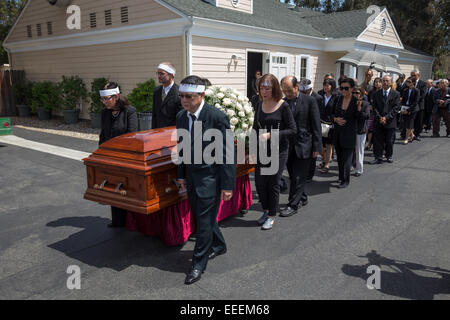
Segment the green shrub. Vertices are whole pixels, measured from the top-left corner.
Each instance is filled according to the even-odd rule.
[[[155,87],[155,80],[151,79],[143,83],[138,83],[137,85],[127,97],[131,105],[136,108],[137,112],[147,112],[152,111],[153,105],[153,94]]]
[[[90,103],[89,112],[96,113],[100,113],[104,106],[103,102],[101,100],[100,94],[99,92],[106,84],[109,80],[105,78],[97,78],[92,81],[91,86],[91,90],[89,93]]]
[[[35,82],[32,87],[32,92],[31,107],[34,113],[38,107],[44,108],[47,112],[53,109],[59,109],[61,101],[60,89],[59,85],[50,81],[44,81],[42,82]]]
[[[30,105],[31,103],[32,93],[32,89],[33,83],[30,81],[26,81],[25,79],[25,81],[15,84],[13,88],[14,94],[16,100],[16,104],[19,105]]]
[[[79,76],[72,76],[68,77],[62,76],[63,80],[59,84],[61,88],[61,98],[62,106],[64,110],[75,110],[77,105],[87,98],[88,94],[87,90],[83,81]]]

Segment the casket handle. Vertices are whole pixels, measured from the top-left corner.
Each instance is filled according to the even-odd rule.
[[[100,186],[97,184],[94,185],[94,189],[98,189],[102,190],[106,184],[107,183],[107,179],[105,179],[101,184]]]
[[[126,196],[127,193],[126,190],[123,190],[119,191],[121,186],[124,184],[120,183],[116,186],[114,193],[115,191],[115,193],[119,193],[123,196]]]

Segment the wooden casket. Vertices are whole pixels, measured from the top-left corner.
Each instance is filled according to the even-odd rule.
[[[172,141],[172,135],[176,129],[172,127],[163,128],[121,135],[104,143],[87,158],[83,159],[87,172],[87,189],[84,195],[85,199],[143,214],[150,214],[176,204],[186,198],[186,194],[179,194],[176,181],[177,177],[176,166],[172,161],[171,154],[177,150],[176,141]],[[254,170],[253,165],[237,165],[236,173],[237,177],[246,175]]]

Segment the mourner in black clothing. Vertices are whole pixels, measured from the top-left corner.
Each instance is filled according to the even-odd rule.
[[[401,74],[396,81],[396,91],[397,91],[401,94],[403,90],[405,87],[405,78],[406,78],[405,74]]]
[[[426,81],[426,89],[424,101],[424,129],[427,134],[429,132],[428,131],[432,130],[432,113],[436,98],[435,99],[436,90],[433,86],[433,81],[430,79]]]
[[[392,77],[388,75],[383,77],[382,84],[382,89],[374,93],[373,98],[374,126],[374,154],[375,160],[370,163],[373,164],[378,164],[382,163],[383,152],[384,150],[386,158],[389,163],[393,163],[393,146],[395,139],[396,120],[398,112],[400,111],[400,94],[396,91],[392,89]]]
[[[364,155],[365,143],[366,139],[366,135],[368,131],[368,126],[367,122],[369,118],[370,114],[370,106],[369,102],[363,100],[363,94],[361,87],[355,87],[353,90],[353,95],[357,100],[361,99],[362,101],[361,111],[362,115],[358,120],[357,127],[357,133],[354,162],[355,172],[355,176],[359,176],[363,173]]]
[[[436,92],[435,96],[436,100],[433,109],[433,137],[439,137],[441,117],[446,125],[446,136],[450,139],[450,88],[448,87],[449,81],[446,79],[442,79],[439,83],[439,88]]]
[[[322,149],[322,141],[319,109],[316,100],[310,96],[299,92],[296,78],[292,76],[287,76],[282,79],[281,84],[283,92],[286,96],[285,100],[289,105],[293,114],[297,129],[297,133],[289,139],[289,149],[287,165],[290,181],[289,201],[287,207],[281,211],[280,216],[287,217],[295,214],[301,206],[305,206],[308,202],[308,198],[305,192],[306,179],[309,171],[310,159],[317,156]]]
[[[262,230],[268,230],[272,228],[274,223],[279,204],[280,180],[283,171],[286,165],[288,154],[289,138],[296,133],[296,127],[290,106],[282,99],[282,94],[279,82],[275,76],[271,74],[266,74],[261,79],[259,85],[259,94],[262,100],[255,115],[254,128],[258,135],[259,139],[267,150],[270,157],[278,157],[279,166],[274,174],[264,174],[261,169],[271,167],[272,163],[266,164],[262,163],[259,156],[255,168],[255,185],[264,211],[262,217],[258,220],[258,224],[262,225]],[[279,131],[279,141],[271,141],[274,129]],[[278,151],[271,149],[271,142],[278,146]]]
[[[405,132],[405,136],[403,144],[408,144],[408,139],[410,138],[412,143],[414,136],[413,132],[414,124],[414,120],[419,108],[418,103],[419,105],[420,94],[419,89],[415,88],[412,80],[413,79],[409,78],[405,81],[406,86],[401,95],[401,102],[403,110],[402,112],[403,124]]]
[[[322,95],[323,99],[321,104],[319,107],[321,123],[329,128],[326,133],[326,134],[322,136],[322,140],[323,150],[321,155],[322,159],[322,162],[319,167],[322,173],[327,173],[329,170],[329,165],[332,159],[333,149],[333,122],[331,117],[332,111],[333,106],[335,101],[339,95],[336,90],[336,83],[334,79],[326,79],[323,83],[323,89],[319,91],[323,93]]]
[[[346,188],[350,182],[350,172],[352,164],[352,160],[355,149],[358,124],[359,119],[363,116],[361,111],[362,109],[362,98],[358,99],[352,96],[352,92],[355,85],[354,80],[350,78],[341,80],[340,89],[341,95],[335,102],[332,113],[332,117],[335,127],[333,138],[336,151],[339,170],[339,188]]]
[[[304,94],[309,95],[315,99],[317,103],[317,105],[318,109],[321,104],[322,106],[323,101],[323,97],[317,93],[313,91],[313,88],[311,80],[307,79],[303,79],[300,81],[299,88],[300,92]],[[307,178],[308,182],[312,181],[313,178],[315,173],[316,165],[316,160],[317,156],[310,159],[310,162],[311,160],[309,172]]]
[[[258,95],[258,79],[262,78],[261,77],[261,71],[257,70],[253,79],[252,80],[252,97],[256,95]]]
[[[189,131],[190,140],[186,143],[191,149],[191,159],[184,159],[177,167],[178,182],[180,186],[180,192],[186,192],[195,218],[196,228],[196,241],[194,249],[191,268],[185,280],[185,284],[191,284],[199,280],[206,267],[208,260],[225,253],[227,249],[225,241],[216,220],[221,200],[227,201],[231,199],[235,183],[236,163],[228,164],[227,159],[226,131],[230,129],[230,121],[227,115],[216,108],[204,103],[205,88],[204,81],[196,76],[189,76],[181,81],[179,93],[184,110],[178,113],[176,120],[176,126],[180,137],[183,132]],[[203,153],[210,143],[202,142],[195,144],[201,146],[201,150],[195,150],[194,141],[201,141],[205,131],[215,129],[220,131],[223,138],[222,142],[223,150],[222,159],[214,159],[214,163],[208,165],[202,157],[200,163],[196,163],[194,156],[199,153]]]
[[[136,110],[134,107],[130,106],[128,101],[120,92],[119,86],[113,82],[108,82],[100,92],[101,99],[105,106],[101,114],[101,130],[99,140],[99,145],[113,138],[126,133],[135,132],[138,130]],[[112,220],[108,227],[124,227],[126,222],[126,210],[115,207],[111,207]]]
[[[417,71],[412,71],[411,75],[415,80],[415,86],[419,91],[418,108],[414,120],[414,135],[413,139],[419,141],[421,140],[421,134],[423,130],[423,123],[424,113],[425,105],[424,107],[425,101],[424,103],[426,88],[426,82],[420,79],[420,73]]]
[[[173,81],[176,73],[175,67],[170,62],[163,62],[158,66],[157,73],[158,80],[162,85],[155,88],[153,96],[152,130],[153,129],[171,126],[175,126],[177,113],[182,110],[181,103],[178,94],[178,85]]]

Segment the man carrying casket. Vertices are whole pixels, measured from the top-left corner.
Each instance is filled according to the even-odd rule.
[[[196,227],[196,242],[193,254],[192,267],[185,280],[185,284],[191,284],[199,280],[206,267],[208,260],[226,252],[226,244],[216,220],[221,200],[227,201],[231,199],[235,183],[236,167],[233,154],[231,164],[227,163],[226,131],[231,128],[228,116],[216,108],[205,103],[203,99],[205,94],[205,82],[197,76],[189,76],[182,80],[179,89],[179,94],[183,110],[177,114],[176,125],[180,145],[180,137],[189,141],[183,143],[183,149],[179,151],[181,162],[177,167],[178,182],[180,186],[180,192],[187,192],[192,211],[195,217]],[[219,158],[215,156],[213,164],[208,164],[202,156],[209,143],[202,141],[203,134],[210,129],[220,130],[221,136],[220,142],[223,153]],[[186,144],[191,153],[184,149]]]

